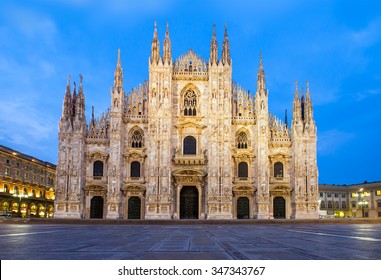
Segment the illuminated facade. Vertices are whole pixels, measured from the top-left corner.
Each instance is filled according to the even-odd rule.
[[[232,80],[232,65],[228,35],[226,27],[220,57],[215,30],[212,35],[209,61],[205,60],[191,50],[172,61],[171,42],[167,25],[162,53],[159,47],[158,33],[155,25],[148,67],[148,80],[128,93],[124,92],[122,66],[119,51],[110,98],[110,109],[97,118],[92,114],[90,122],[85,121],[85,99],[81,75],[78,93],[75,84],[72,92],[69,76],[59,127],[59,137],[55,217],[60,218],[157,219],[225,219],[318,218],[318,172],[316,158],[316,127],[313,117],[312,103],[308,83],[303,97],[299,92],[297,82],[294,94],[292,121],[290,125],[271,114],[268,109],[268,95],[262,58],[260,58],[257,76],[253,81],[257,88],[254,96]]]
[[[345,185],[337,185],[319,184],[319,204],[321,217],[338,217],[345,218],[343,217],[372,218],[381,218],[381,182],[366,182],[361,184]]]
[[[2,216],[17,217],[25,217],[48,218],[53,217],[55,193],[55,179],[56,165],[46,162],[40,160],[11,149],[0,145],[0,210]]]

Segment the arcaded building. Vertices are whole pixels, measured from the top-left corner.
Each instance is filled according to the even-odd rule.
[[[226,27],[220,54],[214,27],[210,44],[210,56],[206,60],[190,49],[178,58],[172,58],[170,35],[167,24],[162,52],[159,46],[158,32],[155,26],[148,65],[148,79],[128,93],[124,91],[122,64],[119,50],[110,97],[110,108],[99,117],[93,115],[88,123],[85,117],[85,97],[81,76],[79,87],[72,90],[69,77],[63,104],[62,114],[59,124],[59,143],[55,211],[55,217],[70,218],[137,219],[221,219],[318,218],[318,171],[316,157],[316,128],[308,82],[305,93],[301,94],[296,83],[295,92],[290,94],[290,104],[294,96],[291,125],[270,113],[263,61],[260,55],[257,75],[253,77],[253,87],[256,82],[256,91],[253,95],[232,80],[232,64],[228,34]]]

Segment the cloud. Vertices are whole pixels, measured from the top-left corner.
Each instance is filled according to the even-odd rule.
[[[10,100],[3,100],[0,104],[0,111],[2,112],[0,115],[0,139],[10,142],[17,145],[22,145],[30,147],[39,147],[42,143],[51,138],[51,135],[55,135],[57,131],[57,124],[51,121],[55,119],[39,109],[36,101],[31,98],[17,98]],[[30,93],[30,97],[35,94]]]
[[[38,41],[50,45],[54,44],[54,39],[57,32],[57,28],[53,20],[47,15],[38,11],[21,7],[14,6],[10,6],[3,11],[5,20],[7,21],[8,28],[11,31],[19,33],[23,37],[28,40]]]
[[[379,95],[381,94],[381,89],[373,89],[369,90],[366,90],[359,92],[356,93],[356,97],[357,101],[361,101],[367,98],[372,96]]]
[[[319,133],[318,131],[318,140],[317,145],[318,153],[321,155],[325,155],[337,153],[337,149],[338,150],[343,146],[354,138],[354,134],[350,132],[342,131],[338,129],[334,128],[334,129],[329,130]]]

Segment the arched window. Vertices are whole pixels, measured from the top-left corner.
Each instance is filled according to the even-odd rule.
[[[19,192],[18,187],[15,187],[14,190],[14,194],[17,194],[18,196]]]
[[[192,136],[188,136],[184,138],[183,145],[183,154],[186,155],[195,155],[196,153],[196,139]]]
[[[321,201],[320,209],[322,209],[326,208],[326,206],[325,201]]]
[[[197,105],[197,97],[196,93],[192,90],[189,90],[185,93],[184,98],[184,116],[196,116],[197,114],[197,109],[196,111]]]
[[[35,190],[33,188],[32,193],[32,197],[33,197],[37,196],[35,194]]]
[[[282,178],[283,176],[283,164],[280,162],[276,162],[274,165],[274,177],[278,177]]]
[[[132,177],[139,178],[140,176],[140,162],[136,161],[132,161],[134,162],[131,162],[130,169],[130,177]]]
[[[104,165],[102,161],[95,161],[93,167],[93,176],[102,177],[103,175],[103,167]]]
[[[339,202],[337,201],[335,201],[335,209],[339,209]]]
[[[238,177],[243,178],[247,178],[248,176],[248,164],[245,162],[240,162],[238,166]]]
[[[5,183],[4,185],[4,193],[8,193],[9,191],[8,187]]]
[[[137,130],[134,131],[131,136],[131,147],[134,148],[142,148],[144,146],[143,137],[143,133],[142,131],[137,129]]]
[[[24,188],[23,193],[23,195],[27,195],[27,190],[28,189]]]
[[[247,136],[245,132],[241,132],[238,134],[237,143],[237,148],[240,149],[247,149],[248,147],[248,141]]]
[[[346,209],[347,207],[346,206],[346,202],[344,201],[342,201],[342,209]]]

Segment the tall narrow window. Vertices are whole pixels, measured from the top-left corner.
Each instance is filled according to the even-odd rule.
[[[237,139],[237,148],[240,149],[247,149],[248,147],[248,141],[247,136],[245,132],[240,132]]]
[[[197,96],[193,90],[189,90],[185,93],[184,98],[184,116],[196,116],[197,114]]]
[[[131,138],[131,147],[134,148],[142,148],[144,146],[143,139],[143,132],[140,130],[136,130],[132,133]]]
[[[140,162],[136,161],[132,161],[134,162],[131,162],[130,171],[130,177],[132,177],[139,178],[140,176]]]
[[[283,164],[280,162],[276,162],[274,165],[274,177],[282,178],[283,176]]]
[[[95,161],[93,167],[93,176],[102,177],[103,175],[103,162],[101,161]]]
[[[238,177],[243,178],[247,178],[248,176],[248,164],[245,162],[240,162],[238,166]]]
[[[183,154],[186,155],[195,155],[196,153],[196,139],[192,136],[188,136],[184,138],[183,145]]]

